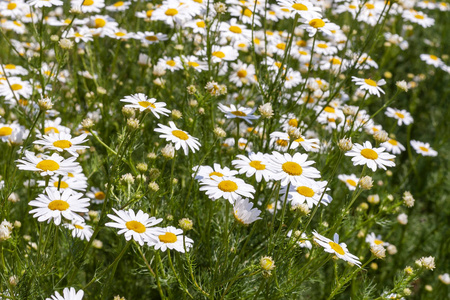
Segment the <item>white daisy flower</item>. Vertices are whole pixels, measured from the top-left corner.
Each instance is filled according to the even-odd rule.
[[[438,67],[442,66],[444,64],[442,60],[438,57],[434,55],[426,54],[421,54],[420,57],[421,60],[425,62],[429,65],[434,65],[432,66]]]
[[[248,177],[255,176],[257,182],[261,182],[263,177],[266,182],[271,179],[271,172],[267,168],[266,154],[259,152],[257,153],[249,153],[248,157],[240,154],[236,156],[238,159],[232,161],[232,165],[236,167],[240,174],[244,174]]]
[[[76,157],[65,159],[57,153],[52,154],[51,156],[45,155],[38,157],[32,152],[28,151],[25,151],[25,158],[16,160],[16,162],[21,163],[16,166],[21,170],[38,171],[42,176],[49,175],[51,176],[56,174],[61,175],[66,175],[70,172],[74,170],[79,164],[75,161]]]
[[[0,65],[0,75],[3,75],[3,70],[6,75],[14,76],[17,75],[28,75],[28,70],[21,66],[13,64],[3,64],[5,65]]]
[[[438,154],[438,152],[431,148],[429,143],[424,143],[419,141],[413,140],[410,141],[412,147],[413,147],[418,154],[420,154],[424,156],[437,156]]]
[[[358,184],[359,180],[359,178],[354,174],[347,175],[343,174],[339,175],[338,174],[338,179],[345,183],[348,189],[351,191],[355,190]]]
[[[168,39],[168,36],[165,34],[161,33],[157,33],[146,31],[144,32],[137,32],[135,36],[135,39],[137,39],[141,41],[142,43],[147,44],[152,44],[157,43],[161,41],[164,41]]]
[[[110,5],[105,7],[106,10],[115,12],[118,11],[126,11],[129,7],[131,5],[131,1],[118,1]]]
[[[252,114],[256,111],[256,107],[252,108],[243,107],[239,106],[237,107],[231,103],[228,107],[220,103],[218,105],[220,111],[224,112],[226,118],[231,119],[237,118],[245,121],[250,124],[252,124],[251,120],[255,120],[259,118],[259,116],[256,116]]]
[[[59,190],[63,190],[68,189],[74,191],[83,192],[86,190],[87,186],[87,182],[84,180],[79,180],[79,179],[67,176],[63,176],[60,180],[59,176],[55,176],[49,179],[48,186],[51,187],[58,188],[59,186]],[[44,187],[48,187],[46,185],[46,181],[42,180],[37,181],[38,185],[39,186]]]
[[[85,13],[90,13],[92,12],[99,13],[101,10],[105,5],[104,0],[71,0],[71,4],[72,8],[75,8],[80,7],[82,12]]]
[[[226,176],[227,177],[231,177],[239,173],[237,172],[239,171],[231,170],[227,167],[223,167],[223,169],[218,163],[214,163],[213,167],[207,166],[197,166],[193,167],[193,177],[195,174],[195,179],[200,181],[206,178],[211,179],[213,179],[213,176],[222,177]]]
[[[304,24],[299,27],[305,29],[309,34],[310,37],[314,36],[319,31],[325,34],[326,35],[330,35],[334,34],[331,32],[338,30],[339,26],[333,23],[329,22],[329,20],[327,19],[315,18],[311,17],[307,17],[302,20]]]
[[[31,6],[33,6],[37,8],[47,7],[58,6],[62,6],[63,4],[63,2],[59,0],[32,0],[27,3],[27,4]]]
[[[21,132],[25,132],[25,127],[17,123],[6,124],[4,123],[0,123],[0,140],[4,142],[8,142],[9,139],[16,133]]]
[[[82,290],[76,291],[75,288],[71,287],[72,288],[64,288],[63,293],[63,295],[60,295],[59,292],[56,291],[54,295],[51,296],[51,298],[46,298],[46,300],[82,300],[84,296],[84,291]]]
[[[163,66],[164,68],[165,69],[173,72],[174,71],[178,70],[183,69],[183,65],[180,58],[178,57],[171,58],[171,57],[164,56],[158,60],[157,66]]]
[[[155,238],[164,231],[160,227],[152,227],[162,222],[162,218],[157,219],[154,217],[149,217],[149,215],[141,210],[138,211],[137,214],[131,209],[127,211],[123,210],[117,210],[113,208],[113,210],[117,215],[109,214],[107,216],[115,222],[107,222],[104,226],[120,229],[117,234],[124,234],[127,241],[131,240],[131,237],[142,246],[150,240]]]
[[[79,238],[83,240],[89,241],[93,233],[92,227],[91,226],[79,221],[75,220],[70,224],[65,224],[63,225],[72,231],[72,236],[75,238]]]
[[[352,76],[352,81],[358,86],[362,89],[368,91],[369,94],[374,95],[381,97],[380,92],[384,94],[385,92],[379,87],[386,84],[386,81],[383,79],[376,81],[369,79],[358,78],[354,76]]]
[[[96,204],[100,204],[103,203],[106,198],[106,196],[105,192],[104,192],[98,188],[94,187],[91,187],[90,191],[87,194],[86,192],[86,196],[92,199],[92,203]]]
[[[62,37],[67,38],[74,38],[75,42],[78,43],[82,42],[86,43],[93,40],[93,36],[91,30],[86,26],[82,26],[84,27],[79,27],[75,30],[74,28],[70,28],[69,30],[64,33]]]
[[[174,27],[175,23],[180,24],[187,20],[192,18],[196,13],[187,5],[180,2],[176,0],[165,0],[162,5],[161,5],[154,10],[151,16],[153,20],[159,20],[165,22],[168,26]]]
[[[177,128],[174,122],[170,121],[168,126],[163,125],[158,123],[159,128],[157,128],[153,131],[163,133],[158,137],[166,139],[166,141],[173,142],[175,145],[175,149],[178,150],[181,148],[183,148],[185,155],[188,155],[189,147],[195,154],[195,150],[199,150],[200,143],[199,143],[197,138],[190,136],[188,133]]]
[[[255,193],[255,189],[252,185],[245,183],[245,181],[239,178],[233,177],[221,177],[213,176],[212,179],[206,178],[199,183],[202,185],[199,189],[201,191],[205,191],[207,196],[214,201],[222,197],[227,200],[233,205],[238,198],[243,197],[253,198],[253,193]]]
[[[261,218],[259,217],[261,212],[258,208],[253,208],[253,203],[249,202],[249,200],[245,198],[241,198],[236,200],[233,206],[233,212],[235,219],[239,222],[244,225],[248,225]]]
[[[312,161],[307,161],[309,155],[305,154],[296,153],[292,156],[287,153],[282,154],[278,152],[273,152],[272,155],[268,155],[268,168],[272,173],[272,180],[280,180],[283,187],[291,183],[294,185],[299,186],[310,183],[314,178],[320,178],[320,172],[315,168],[310,166],[316,162]]]
[[[312,249],[312,244],[308,239],[306,233],[303,232],[300,237],[295,236],[295,232],[293,238],[292,235],[293,231],[291,230],[287,233],[287,237],[288,237],[296,241],[297,245],[302,248]]]
[[[56,225],[60,224],[63,217],[69,221],[73,220],[84,221],[83,217],[76,213],[88,213],[89,199],[87,198],[83,198],[83,193],[75,193],[69,189],[62,192],[62,193],[55,188],[49,187],[45,189],[45,194],[40,194],[36,199],[29,202],[30,206],[37,207],[28,212],[40,222],[47,221],[49,224],[52,219]]]
[[[377,167],[386,170],[386,166],[389,167],[394,167],[395,163],[391,160],[396,157],[395,156],[385,152],[385,147],[373,148],[371,142],[367,141],[362,144],[355,143],[352,149],[344,154],[352,157],[352,161],[354,165],[366,165],[375,172],[377,169]]]
[[[237,19],[233,18],[226,22],[221,22],[219,26],[219,31],[221,32],[221,36],[225,38],[231,38],[233,42],[234,41],[241,40],[251,40],[251,35],[252,37],[251,31],[244,25],[239,24],[237,23]]]
[[[413,119],[411,115],[408,111],[404,110],[395,109],[395,108],[388,107],[385,112],[386,116],[396,119],[397,121],[398,126],[404,125],[408,125],[412,123],[413,123]]]
[[[89,146],[85,146],[79,145],[88,141],[86,138],[88,134],[81,134],[80,136],[72,138],[72,135],[62,132],[59,133],[55,133],[47,135],[43,135],[40,140],[33,141],[34,144],[43,145],[43,149],[55,150],[56,151],[61,152],[65,151],[69,153],[74,157],[78,157],[77,149],[78,150],[89,148]]]
[[[24,81],[18,77],[8,77],[8,81],[0,82],[0,96],[4,96],[6,100],[12,100],[24,98],[29,99],[33,91],[33,89],[29,81]]]
[[[178,229],[172,226],[170,226],[166,228],[161,228],[161,233],[158,235],[151,238],[148,242],[148,246],[154,246],[156,250],[160,250],[164,252],[168,249],[177,251],[185,254],[185,247],[187,252],[193,245],[193,240],[183,235],[183,229]]]
[[[389,246],[390,244],[386,242],[383,241],[381,235],[375,235],[375,233],[371,232],[373,233],[368,234],[365,239],[366,243],[370,244],[370,246],[375,245],[381,245],[385,247]]]
[[[302,204],[306,202],[309,208],[311,208],[315,205],[321,204],[326,206],[332,201],[332,197],[327,194],[324,194],[327,181],[320,181],[316,182],[312,181],[307,184],[298,186],[291,185],[288,192],[287,190],[287,186],[283,187],[280,192],[282,201],[286,198],[286,193],[288,193],[287,200],[291,202],[291,205],[295,205]]]
[[[250,64],[245,64],[240,61],[236,62],[238,63],[231,63],[231,65],[230,65],[233,70],[230,74],[229,78],[230,82],[234,83],[237,87],[241,87],[244,85],[252,84],[257,82],[255,76],[255,69],[254,65]]]
[[[382,147],[386,148],[386,150],[394,154],[401,154],[402,151],[405,151],[405,147],[395,139],[389,139],[389,140],[385,142],[380,144]]]
[[[320,18],[321,16],[321,9],[318,7],[314,7],[312,3],[308,1],[302,0],[277,0],[278,5],[283,9],[288,9],[291,13],[291,17],[295,16],[295,14],[299,14],[301,17],[306,18]]]
[[[313,233],[314,237],[314,241],[324,248],[325,251],[329,253],[334,254],[339,258],[358,266],[362,263],[359,261],[358,257],[350,253],[349,252],[345,243],[339,243],[339,235],[335,232],[333,240],[331,240],[321,235],[314,231]]]
[[[156,102],[156,98],[148,98],[144,93],[140,93],[129,96],[126,96],[119,101],[129,103],[131,103],[124,106],[140,110],[141,111],[151,111],[156,118],[160,118],[159,114],[166,116],[171,112],[165,108],[166,103],[162,102]]]

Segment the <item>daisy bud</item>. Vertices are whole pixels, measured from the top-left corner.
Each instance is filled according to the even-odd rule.
[[[198,110],[198,112],[200,115],[204,115],[205,113],[205,109],[202,107],[201,106]]]
[[[305,216],[309,214],[310,212],[310,210],[307,204],[305,203],[301,203],[303,204],[295,204],[291,206],[291,210],[294,211],[298,212],[301,216]]]
[[[265,256],[260,259],[260,264],[261,268],[265,271],[270,271],[274,269],[275,267],[275,266],[274,262],[272,258],[273,257]]]
[[[353,144],[352,143],[351,138],[341,138],[343,139],[339,140],[338,145],[341,151],[348,151],[352,149],[353,148]]]
[[[161,173],[159,169],[155,168],[153,168],[149,170],[149,175],[151,180],[153,180],[153,181],[159,177]]]
[[[15,192],[11,193],[8,197],[8,201],[13,202],[11,203],[16,203],[20,201],[19,195],[16,193]]]
[[[366,190],[370,190],[373,186],[373,182],[372,177],[368,176],[364,176],[359,180],[359,184],[362,189]]]
[[[392,177],[393,176],[393,172],[389,170],[388,171],[387,169],[386,174],[388,177]]]
[[[120,295],[116,295],[113,299],[114,300],[126,300],[125,297],[121,297]]]
[[[89,217],[92,219],[96,219],[98,217],[99,213],[97,211],[91,210],[88,212]]]
[[[17,276],[13,275],[14,276],[10,276],[9,279],[9,284],[14,287],[15,286],[17,285],[19,280],[18,280]]]
[[[174,185],[178,184],[178,179],[177,178],[173,178],[172,180],[172,184]]]
[[[381,143],[385,142],[389,140],[389,137],[387,132],[383,130],[379,130],[373,134],[374,139],[379,142]]]
[[[433,290],[432,286],[430,285],[425,285],[425,290],[429,292],[432,292]],[[404,293],[407,297],[408,296],[411,294],[411,291],[407,288],[405,288]],[[410,294],[406,294],[405,291],[405,290],[409,290]]]
[[[173,109],[171,113],[171,115],[174,120],[178,120],[178,119],[182,118],[182,114],[179,110]]]
[[[255,105],[255,101],[252,100],[247,102],[247,106],[252,107],[256,106]]]
[[[295,127],[289,126],[288,131],[289,136],[293,139],[297,139],[301,138],[301,133],[300,129]]]
[[[189,101],[189,106],[194,107],[196,107],[198,105],[198,101],[194,99],[193,99]]]
[[[128,107],[123,107],[122,110],[121,109],[123,115],[127,118],[134,118],[135,116],[135,109]]]
[[[192,229],[193,228],[193,224],[192,220],[191,220],[187,218],[181,218],[178,223],[179,227],[185,231],[188,231]]]
[[[1,225],[0,226],[0,242],[3,241],[8,240],[11,236],[11,231],[8,227]]]
[[[133,129],[131,130],[138,129],[140,125],[139,120],[134,118],[129,118],[131,119],[127,119],[127,124],[128,128]]]
[[[358,238],[363,238],[367,235],[366,234],[365,230],[360,230],[357,235]]]
[[[64,38],[59,41],[60,48],[61,47],[63,49],[67,50],[72,49],[72,48],[74,44],[74,42],[69,39],[65,38]]]
[[[152,152],[147,154],[147,157],[149,160],[153,160],[157,158],[157,157],[156,153]]]
[[[378,264],[374,262],[373,261],[370,265],[370,268],[373,270],[377,270],[378,268]]]
[[[57,42],[59,40],[59,36],[57,35],[51,35],[50,40],[54,42]]]
[[[409,208],[414,206],[414,203],[415,201],[412,195],[409,191],[405,191],[403,195],[404,204],[408,207],[409,207]]]
[[[443,274],[442,274],[438,276],[439,280],[444,284],[446,285],[450,285],[450,275],[447,273]]]
[[[53,105],[53,104],[50,98],[45,97],[47,98],[42,98],[38,100],[38,104],[39,108],[43,111],[52,109]]]
[[[85,130],[89,130],[94,126],[94,122],[93,120],[89,118],[85,118],[81,123],[81,125]]]
[[[393,195],[389,194],[387,197],[387,198],[389,201],[393,201],[394,199]]]
[[[400,89],[406,92],[408,91],[408,85],[406,81],[404,80],[400,81],[398,81],[396,82],[396,86]]]
[[[218,127],[217,126],[214,130],[214,135],[215,133],[216,137],[222,138],[226,137],[226,133],[222,128]]]
[[[221,2],[218,2],[214,4],[214,8],[215,10],[218,14],[222,14],[226,13],[227,9],[227,8],[226,4]]]
[[[420,259],[421,265],[424,268],[429,270],[433,270],[435,267],[435,258],[431,256],[427,257],[423,257]]]
[[[4,108],[0,108],[0,116],[4,116],[6,112]]]
[[[121,176],[121,181],[122,181],[127,184],[133,184],[135,180],[132,174],[128,173]]]
[[[163,65],[157,64],[159,65],[154,66],[153,71],[153,75],[159,77],[164,76],[166,73],[165,67]]]
[[[173,221],[173,217],[174,219],[173,215],[170,214],[166,216],[166,219],[169,221]]]
[[[155,78],[157,79],[153,80],[153,83],[158,86],[164,86],[164,85],[166,81],[164,79],[160,78]]]
[[[137,180],[145,182],[146,180],[147,182],[147,177],[143,174],[138,174],[136,177]]]
[[[394,255],[398,252],[396,246],[394,245],[389,245],[388,247],[387,245],[387,250],[389,254],[390,255]]]
[[[31,245],[29,246],[35,250],[37,250],[37,244],[35,242],[31,242],[30,244]]]
[[[97,93],[102,95],[106,95],[107,94],[107,90],[104,88],[100,86],[98,87],[97,88]]]
[[[14,227],[16,228],[20,228],[22,225],[20,221],[16,220],[14,223]]]
[[[175,45],[174,49],[178,51],[180,51],[184,50],[184,46],[180,44],[176,44],[178,45]]]
[[[192,95],[196,93],[197,91],[196,87],[193,85],[189,85],[187,88],[187,90],[188,94]]]
[[[379,259],[381,259],[385,258],[386,254],[385,255],[386,249],[381,245],[373,244],[375,245],[371,245],[370,250],[375,257]]]
[[[214,81],[211,81],[207,83],[205,87],[206,90],[210,95],[215,96],[219,95],[219,87],[218,83]]]
[[[369,195],[368,198],[368,202],[373,205],[379,204],[380,200],[380,198],[378,194],[373,194],[375,195]]]
[[[358,210],[363,211],[367,210],[369,207],[369,206],[366,202],[362,202],[358,207]]]
[[[175,155],[175,149],[172,144],[167,144],[162,150],[161,148],[161,152],[164,157],[168,159],[172,159]]]
[[[101,249],[103,246],[103,245],[102,241],[98,240],[95,239],[92,243],[92,246],[97,249]]]
[[[155,182],[151,182],[148,184],[148,188],[154,192],[157,192],[159,189],[159,185]]]
[[[136,169],[140,172],[143,173],[147,171],[148,169],[148,165],[145,163],[139,163],[136,165]]]
[[[408,222],[408,215],[407,215],[403,213],[399,214],[397,217],[397,221],[402,225],[406,225]]]
[[[263,119],[268,119],[272,118],[273,114],[273,109],[271,103],[266,103],[258,108],[259,111]]]

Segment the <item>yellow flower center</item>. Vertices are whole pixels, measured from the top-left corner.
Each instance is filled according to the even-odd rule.
[[[85,0],[83,3],[84,6],[90,6],[94,4],[94,0]]]
[[[21,90],[23,88],[22,85],[18,84],[13,84],[12,83],[11,88],[13,91]]]
[[[329,61],[334,65],[341,65],[341,60],[336,58],[333,58]]]
[[[376,87],[377,85],[377,84],[374,80],[370,79],[364,79],[364,82],[368,85]]]
[[[170,232],[167,232],[163,235],[159,235],[158,237],[161,242],[166,243],[175,243],[177,240],[177,236],[174,234]]]
[[[198,67],[199,65],[199,63],[195,62],[188,62],[188,65],[192,67]]]
[[[104,192],[100,191],[98,193],[97,191],[94,195],[97,200],[104,200],[106,196]]]
[[[404,114],[397,112],[395,112],[395,114],[398,118],[403,119],[405,118]]]
[[[265,165],[260,162],[262,161],[258,161],[254,160],[256,161],[251,161],[249,164],[249,165],[257,170],[265,170],[266,168],[266,166]]]
[[[288,121],[288,125],[294,127],[298,127],[298,120],[296,119],[291,119]]]
[[[366,148],[360,151],[361,155],[367,159],[369,159],[374,160],[378,158],[378,154],[374,150]]]
[[[138,233],[144,233],[146,231],[146,227],[140,222],[134,220],[126,222],[126,227],[130,230],[132,230]]]
[[[96,18],[94,22],[95,24],[95,28],[101,28],[105,26],[106,25],[106,21],[104,19],[100,18]]]
[[[16,66],[12,64],[8,64],[4,66],[6,70],[7,69],[11,69],[9,70],[13,69],[16,69]]]
[[[174,16],[178,14],[178,10],[171,8],[170,8],[166,10],[165,14],[168,16]]]
[[[200,21],[196,22],[197,27],[201,28],[205,28],[206,26],[205,22],[203,21]]]
[[[16,8],[17,6],[17,4],[15,3],[8,3],[7,8],[8,10],[12,10]]]
[[[83,37],[83,35],[77,32],[73,35],[76,37]]]
[[[348,6],[350,9],[356,9],[357,7],[355,5],[351,4]]]
[[[315,193],[314,192],[311,188],[305,186],[301,186],[296,189],[299,194],[306,197],[310,197],[314,196]]]
[[[232,25],[234,26],[230,26],[229,29],[231,32],[239,34],[242,33],[242,29],[240,27],[236,26]]]
[[[145,39],[149,41],[156,41],[159,39],[155,36],[146,36]]]
[[[212,55],[221,59],[222,59],[226,56],[225,55],[222,51],[216,51],[212,53]]]
[[[122,32],[116,32],[115,35],[119,37],[122,37],[126,35],[126,33]]]
[[[154,10],[148,10],[146,13],[147,18],[150,18],[151,17]]]
[[[437,60],[438,58],[438,57],[434,55],[430,55],[429,57],[433,60]]]
[[[141,101],[137,103],[139,104],[139,105],[145,108],[149,107],[149,106],[154,109],[157,107],[152,103],[147,101]]]
[[[317,28],[315,29],[320,28],[325,26],[325,22],[323,20],[319,19],[312,19],[309,23],[310,26],[315,28]]]
[[[299,142],[298,143],[305,141],[301,136],[300,138],[296,139],[295,138],[295,142]]]
[[[338,244],[334,242],[329,242],[330,247],[337,253],[341,255],[344,255],[345,253],[342,247]]]
[[[43,160],[37,164],[36,167],[37,168],[42,170],[43,171],[55,171],[59,169],[59,164],[52,160]]]
[[[46,127],[44,130],[46,134],[51,132],[55,133],[59,133],[59,130],[55,127]]]
[[[60,148],[64,149],[69,148],[73,145],[72,144],[70,141],[66,140],[57,140],[59,141],[55,141],[53,144],[54,147]]]
[[[209,177],[216,176],[221,177],[225,176],[221,173],[219,172],[214,172],[216,171],[212,172],[209,174]]]
[[[422,146],[419,147],[422,151],[427,152],[429,151],[429,149]]]
[[[424,16],[422,15],[416,14],[414,17],[417,19],[423,20],[424,18]]]
[[[350,179],[347,179],[346,182],[350,185],[355,187],[357,184],[354,180]]]
[[[247,116],[247,114],[241,111],[232,111],[231,114],[232,114],[239,117],[243,117]]]
[[[68,185],[65,181],[58,182],[60,181],[55,181],[53,185],[54,185],[55,188],[58,188],[58,184],[60,188],[65,189],[69,187],[69,183]]]
[[[399,143],[395,140],[391,139],[387,142],[390,143],[392,145],[397,146],[398,144]]]
[[[182,140],[188,140],[189,138],[189,136],[184,132],[180,130],[174,130],[172,131],[172,135],[173,135],[178,138]]]
[[[170,60],[166,61],[166,64],[172,67],[174,67],[176,64],[177,63],[173,60]]]
[[[302,11],[306,11],[308,10],[307,6],[304,5],[299,3],[294,3],[292,6],[293,9]]]
[[[277,139],[276,143],[280,146],[283,147],[287,147],[289,143],[289,141],[282,139]]]
[[[282,164],[282,170],[286,173],[292,176],[298,176],[302,174],[303,173],[303,169],[298,163],[289,161]]]
[[[120,7],[124,5],[124,2],[123,1],[119,1],[115,3],[112,5],[115,7]]]
[[[79,225],[74,225],[74,227],[81,230],[85,228],[84,227]]]
[[[285,50],[286,46],[286,44],[284,43],[278,43],[276,46],[277,48],[281,50]]]
[[[367,9],[373,9],[376,7],[374,5],[370,3],[366,3],[365,5]]]
[[[12,128],[10,127],[1,127],[0,130],[0,136],[8,136],[12,134]]]
[[[381,240],[375,239],[374,242],[377,246],[378,245],[383,244],[383,241]]]
[[[246,17],[251,17],[252,16],[252,12],[248,9],[246,8],[243,13],[243,15],[248,16]]]
[[[319,43],[316,45],[320,48],[324,49],[328,48],[328,45],[324,43]]]
[[[328,106],[324,108],[324,111],[328,113],[335,113],[335,109],[332,107]]]
[[[237,190],[238,188],[237,184],[234,182],[230,180],[223,180],[225,181],[221,181],[218,185],[218,188],[224,192],[233,192]]]
[[[68,203],[66,201],[60,200],[54,200],[48,204],[48,208],[53,211],[57,210],[61,211],[65,211],[66,210],[70,207]]]
[[[240,78],[243,78],[247,76],[247,71],[245,70],[240,70],[237,72],[237,76]]]

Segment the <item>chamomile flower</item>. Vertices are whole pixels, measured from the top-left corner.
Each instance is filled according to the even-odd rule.
[[[339,236],[336,232],[334,235],[333,240],[331,240],[321,235],[314,231],[313,233],[314,237],[314,241],[324,248],[326,252],[336,255],[339,258],[358,266],[362,265],[357,256],[354,255],[349,252],[345,243],[339,243]]]
[[[371,232],[373,233],[368,234],[366,237],[365,241],[372,246],[373,245],[381,245],[385,247],[389,246],[390,244],[386,242],[383,241],[381,235],[375,235],[375,233]]]
[[[171,72],[178,70],[183,69],[183,65],[180,58],[179,57],[175,57],[173,58],[165,56],[165,57],[159,59],[157,65],[163,66],[166,70],[173,71]]]
[[[141,41],[142,43],[147,44],[152,44],[167,40],[168,38],[169,37],[165,34],[161,33],[158,33],[146,31],[144,32],[137,32],[135,36],[135,39],[137,39]]]
[[[149,246],[154,246],[155,250],[160,250],[164,252],[168,249],[171,250],[175,250],[182,253],[185,253],[185,247],[187,252],[194,245],[191,245],[195,242],[191,239],[183,235],[183,229],[178,229],[172,226],[165,228],[161,228],[161,232],[156,236],[154,236],[147,242]]]
[[[111,11],[117,12],[118,11],[126,11],[129,7],[131,5],[131,1],[118,1],[110,5],[105,7],[106,10]]]
[[[72,288],[64,288],[63,293],[63,295],[59,294],[60,293],[56,291],[54,295],[51,296],[51,298],[46,298],[46,300],[82,300],[84,295],[84,291],[82,290],[76,291],[75,288],[71,287]],[[87,2],[87,1],[88,0],[84,1]]]
[[[228,22],[221,22],[219,26],[219,30],[224,38],[230,38],[234,41],[241,40],[251,40],[251,30],[247,29],[245,25],[243,25],[237,24],[237,19],[233,18]]]
[[[248,225],[252,223],[261,218],[259,217],[261,212],[258,208],[253,208],[253,203],[249,202],[249,200],[245,198],[241,198],[236,200],[233,206],[233,213],[236,220],[240,223],[244,225]]]
[[[36,207],[29,212],[40,222],[46,221],[49,223],[53,220],[56,225],[60,225],[63,217],[69,221],[74,220],[82,221],[85,219],[77,213],[84,213],[88,212],[89,200],[88,198],[83,198],[83,193],[75,193],[69,189],[62,192],[62,193],[55,188],[49,187],[45,189],[45,194],[40,194],[36,199],[29,202],[29,206]]]
[[[277,0],[278,5],[283,9],[288,9],[291,13],[291,17],[295,16],[295,14],[297,14],[304,18],[320,18],[321,16],[321,9],[318,7],[313,6],[311,2],[303,0]]]
[[[405,147],[395,139],[390,139],[386,142],[379,144],[383,147],[388,151],[394,154],[399,154],[403,151],[405,151]]]
[[[70,130],[71,131],[68,127],[61,125],[61,117],[60,119],[59,117],[54,120],[50,120],[46,119],[44,123],[44,133],[48,135],[48,134],[55,133],[66,132],[64,133],[70,134]],[[38,135],[41,134],[40,131]]]
[[[127,211],[123,210],[117,210],[112,208],[116,215],[108,214],[108,217],[114,221],[106,223],[105,226],[120,229],[117,234],[124,234],[126,240],[128,241],[132,238],[142,246],[150,240],[155,238],[163,232],[161,228],[157,227],[152,227],[162,222],[162,218],[157,219],[154,217],[149,217],[149,215],[140,210],[136,213],[131,209]]]
[[[234,70],[230,73],[229,80],[233,83],[238,87],[242,87],[243,85],[247,85],[251,84],[256,83],[255,73],[255,69],[254,65],[250,64],[245,64],[240,61],[236,62],[238,63],[231,63],[231,68]]]
[[[0,123],[0,140],[4,142],[8,142],[8,141],[16,132],[25,131],[25,127],[22,126],[17,123],[6,124],[4,123]]]
[[[404,124],[404,125],[408,125],[412,123],[413,123],[413,119],[411,115],[408,111],[404,110],[397,109],[389,107],[388,107],[385,112],[386,116],[393,118],[397,120],[397,125],[400,126]]]
[[[355,143],[352,149],[344,154],[347,156],[351,156],[354,165],[366,165],[375,172],[377,169],[377,167],[386,170],[386,167],[392,167],[396,165],[392,160],[395,156],[385,152],[385,148],[381,147],[377,148],[373,148],[371,142],[367,141],[362,144]]]
[[[268,168],[272,173],[272,180],[280,180],[282,186],[286,186],[290,183],[294,185],[299,186],[310,183],[312,181],[316,178],[320,178],[320,172],[315,168],[310,166],[316,162],[312,161],[308,161],[308,155],[306,154],[295,153],[293,156],[287,153],[282,154],[278,152],[273,152],[272,155],[268,155]]]
[[[325,19],[308,17],[302,20],[304,24],[300,26],[300,28],[304,28],[308,32],[310,37],[314,36],[319,31],[326,35],[332,35],[332,31],[335,31],[339,29],[339,26],[333,23],[329,22],[329,20]]]
[[[138,109],[141,111],[151,111],[156,118],[160,118],[159,114],[167,116],[170,111],[165,108],[166,103],[162,102],[155,102],[158,101],[154,98],[148,98],[144,93],[137,93],[139,94],[134,94],[130,96],[126,96],[119,101],[129,103],[131,103],[124,106],[136,109]]]
[[[75,30],[74,28],[71,28],[63,34],[64,39],[65,38],[73,38],[77,44],[78,43],[82,42],[86,43],[93,40],[93,36],[91,31],[88,27],[84,26],[83,27],[79,27]]]
[[[376,81],[369,79],[358,78],[354,76],[352,76],[352,81],[363,90],[367,90],[369,94],[374,95],[381,97],[380,92],[384,94],[385,92],[379,87],[386,84],[386,81],[383,79]]]
[[[189,149],[195,153],[196,149],[197,151],[201,145],[198,141],[198,139],[189,135],[188,133],[177,128],[174,122],[170,121],[168,126],[163,125],[158,123],[159,128],[157,128],[153,131],[163,133],[158,137],[166,139],[166,141],[173,142],[175,145],[175,149],[178,150],[181,148],[183,148],[185,155],[188,155]]]
[[[71,0],[71,4],[72,8],[76,7],[80,7],[82,12],[85,13],[90,13],[92,12],[99,13],[101,10],[105,5],[104,0]]]
[[[225,46],[213,45],[211,51],[211,59],[213,63],[219,63],[223,61],[233,61],[237,59],[239,55],[238,51],[233,47],[231,46]],[[206,49],[205,49],[199,52],[199,54],[204,55],[206,54]]]
[[[59,154],[55,153],[50,156],[46,155],[42,155],[38,158],[33,152],[25,151],[25,157],[16,161],[19,163],[17,166],[20,170],[37,171],[43,176],[47,175],[51,176],[55,174],[62,175],[66,175],[70,172],[74,170],[79,164],[75,161],[76,157],[65,159],[61,156]]]
[[[6,75],[14,76],[17,75],[28,75],[28,70],[21,66],[13,64],[5,64],[0,66],[0,75],[3,75],[3,70]]]
[[[56,188],[60,190],[64,190],[68,189],[74,191],[83,192],[86,190],[87,186],[87,182],[85,180],[81,180],[71,177],[67,176],[63,176],[61,179],[59,176],[53,176],[48,182],[48,186]],[[37,181],[38,185],[38,186],[47,187],[46,185],[46,181],[42,180]]]
[[[152,20],[157,20],[164,21],[168,26],[174,27],[175,23],[180,24],[187,20],[192,18],[195,13],[189,6],[180,2],[176,0],[165,0],[163,4],[153,11],[152,16]]]
[[[235,119],[235,118],[244,120],[245,121],[250,124],[252,124],[251,120],[255,120],[259,118],[259,116],[256,116],[252,114],[256,111],[256,107],[252,109],[253,108],[242,107],[240,106],[236,107],[235,105],[231,104],[228,106],[222,105],[224,104],[219,103],[218,108],[219,106],[219,110],[225,113],[225,117],[229,119]]]
[[[78,157],[77,151],[84,149],[89,148],[89,146],[85,146],[79,145],[88,141],[86,138],[88,134],[83,134],[77,137],[72,138],[72,135],[62,132],[60,133],[55,133],[47,135],[43,135],[40,140],[37,140],[32,143],[43,146],[43,149],[47,149],[56,151],[61,152],[65,151],[74,156],[74,157]]]
[[[307,184],[298,186],[291,185],[288,192],[287,186],[282,188],[280,192],[282,201],[286,198],[286,193],[288,193],[287,200],[291,202],[291,205],[295,205],[302,204],[306,202],[309,208],[319,204],[327,206],[332,200],[331,196],[324,194],[327,181],[321,181],[315,182],[313,181]]]
[[[89,241],[93,233],[92,227],[91,226],[77,220],[73,220],[71,224],[65,224],[63,225],[72,231],[72,236],[75,238],[79,238],[83,240]]]
[[[424,143],[419,141],[413,140],[410,141],[411,145],[417,153],[422,155],[425,156],[437,156],[438,154],[438,152],[431,148],[429,143]]]
[[[257,182],[261,182],[263,177],[265,181],[269,181],[271,178],[271,172],[267,169],[266,154],[259,152],[257,153],[251,153],[247,156],[239,154],[235,157],[239,159],[237,159],[232,161],[232,165],[239,170],[239,174],[245,174],[247,178],[254,175]]]
[[[98,188],[93,187],[92,186],[90,190],[87,194],[86,192],[86,196],[92,199],[92,203],[96,204],[100,204],[103,203],[106,198],[106,196],[105,192]]]
[[[300,235],[302,236],[296,236],[296,232],[294,232],[294,236],[292,238],[293,231],[291,230],[287,233],[287,237],[291,238],[291,239],[296,241],[297,245],[302,248],[312,249],[312,245],[307,236],[304,232]],[[300,232],[297,233],[300,234]]]
[[[220,198],[223,198],[227,200],[232,204],[241,197],[253,198],[253,193],[255,193],[255,189],[252,185],[245,183],[245,181],[239,178],[233,177],[223,177],[213,176],[212,179],[206,178],[200,182],[201,186],[199,190],[204,191],[209,198],[214,201]]]
[[[193,175],[195,175],[195,179],[200,181],[201,180],[206,179],[204,178],[214,179],[213,176],[222,177],[226,176],[227,177],[233,176],[239,173],[237,172],[239,171],[231,170],[227,167],[221,167],[219,163],[214,163],[213,167],[207,166],[197,166],[193,167]]]
[[[63,5],[63,1],[57,0],[32,0],[27,3],[27,4],[31,6],[33,6],[37,8],[48,7],[57,6],[61,6]]]
[[[435,67],[439,67],[443,65],[443,61],[438,57],[434,55],[428,54],[421,54],[420,57],[421,60],[425,62],[429,65],[433,65]]]
[[[8,80],[1,83],[0,81],[0,96],[4,96],[6,100],[20,99],[23,98],[27,99],[32,95],[33,89],[29,81],[25,81],[18,77],[8,77]]]

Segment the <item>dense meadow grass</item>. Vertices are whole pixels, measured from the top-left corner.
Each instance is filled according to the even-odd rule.
[[[126,1],[82,0],[0,0],[0,299],[48,299],[53,300],[118,299],[450,299],[450,274],[449,95],[450,3],[430,1],[330,0],[227,0],[222,2],[202,0]]]

